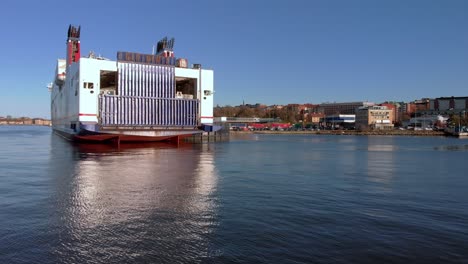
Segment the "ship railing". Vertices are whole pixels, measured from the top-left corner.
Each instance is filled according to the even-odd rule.
[[[99,95],[99,121],[102,126],[146,126],[195,127],[199,125],[199,100],[193,99],[171,98],[138,97],[134,96],[105,95]]]

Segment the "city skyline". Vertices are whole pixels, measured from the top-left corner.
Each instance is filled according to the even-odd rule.
[[[52,81],[56,60],[65,56],[66,30],[69,24],[81,25],[82,56],[91,51],[115,61],[116,51],[150,52],[157,40],[167,35],[176,39],[174,48],[176,57],[188,58],[189,64],[200,63],[203,67],[215,69],[215,105],[240,105],[243,101],[250,103],[278,104],[365,101],[377,102],[392,101],[409,101],[424,97],[465,96],[468,86],[468,36],[464,31],[468,24],[467,1],[396,1],[386,2],[364,1],[294,1],[290,3],[261,1],[253,2],[243,1],[229,2],[205,1],[198,3],[178,1],[169,6],[166,2],[137,1],[108,6],[103,2],[82,1],[79,5],[53,1],[33,2],[25,6],[17,1],[6,1],[4,14],[0,19],[0,31],[4,40],[0,51],[2,78],[0,105],[0,115],[25,116],[49,118],[50,100],[46,85]],[[163,5],[164,11],[150,13],[143,10],[159,10]]]
[[[266,108],[275,107],[288,107],[293,106],[316,107],[321,107],[325,105],[359,103],[368,103],[371,105],[385,105],[392,104],[396,105],[403,104],[422,104],[420,103],[429,104],[429,100],[452,99],[464,99],[468,97],[468,96],[456,96],[458,97],[450,96],[441,96],[443,97],[434,98],[422,97],[419,99],[408,101],[403,101],[399,100],[395,101],[390,101],[374,102],[361,100],[344,102],[336,102],[338,101],[330,102],[324,102],[316,103],[312,102],[296,103],[274,104],[265,104],[261,102],[249,103],[244,101],[240,104],[232,105],[215,105],[214,108],[235,107],[240,107],[244,106],[251,107],[268,107]],[[14,116],[15,115],[4,114],[0,113],[0,120],[11,119],[19,119],[23,118],[30,119],[49,119],[43,117],[22,115]]]

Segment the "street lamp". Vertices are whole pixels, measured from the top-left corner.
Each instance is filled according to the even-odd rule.
[[[463,119],[465,116],[465,111],[464,110],[460,112],[459,121],[459,131],[457,132],[461,133],[461,125],[462,113],[463,115]]]
[[[425,130],[425,120],[426,114],[427,113],[423,112],[422,123],[422,129]]]

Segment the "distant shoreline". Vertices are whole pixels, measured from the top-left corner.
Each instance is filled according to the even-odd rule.
[[[368,136],[376,135],[395,136],[445,136],[445,133],[442,131],[430,131],[396,130],[386,130],[366,131],[344,130],[331,130],[309,131],[270,131],[230,131],[231,134],[263,134],[286,135],[345,135]]]
[[[257,134],[280,135],[345,135],[368,136],[374,136],[372,135],[381,136],[443,136],[447,136],[443,131],[425,131],[403,130],[383,130],[367,131],[345,130],[331,130],[309,131],[276,131],[266,130],[264,131],[229,131],[232,135],[239,134]],[[51,125],[45,124],[0,124],[0,126],[49,126]]]
[[[0,126],[45,126],[50,127],[50,124],[0,124]]]

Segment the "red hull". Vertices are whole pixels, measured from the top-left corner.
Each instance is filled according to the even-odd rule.
[[[66,139],[82,143],[88,143],[109,144],[120,145],[120,143],[135,143],[142,142],[140,143],[157,142],[163,142],[163,141],[175,143],[179,146],[180,139],[187,137],[192,135],[190,134],[179,135],[161,136],[142,136],[119,134],[100,134],[78,135],[73,135],[61,132],[62,131],[55,130],[56,133],[62,136]]]
[[[99,134],[97,135],[75,135],[73,139],[78,142],[99,143],[108,143],[115,144],[137,142],[152,142],[169,141],[174,142],[178,144],[180,140],[191,135],[182,135],[160,136],[144,136],[126,135],[118,134],[120,135],[106,134]]]
[[[120,145],[120,143],[138,143],[161,142],[165,142],[163,141],[174,143],[178,145],[180,140],[191,136],[200,132],[194,131],[191,132],[187,131],[183,131],[187,134],[163,135],[136,135],[121,133],[123,134],[103,133],[98,133],[91,131],[83,130],[81,134],[72,134],[66,133],[62,131],[54,129],[56,133],[66,138],[66,139],[82,143],[112,144]]]

